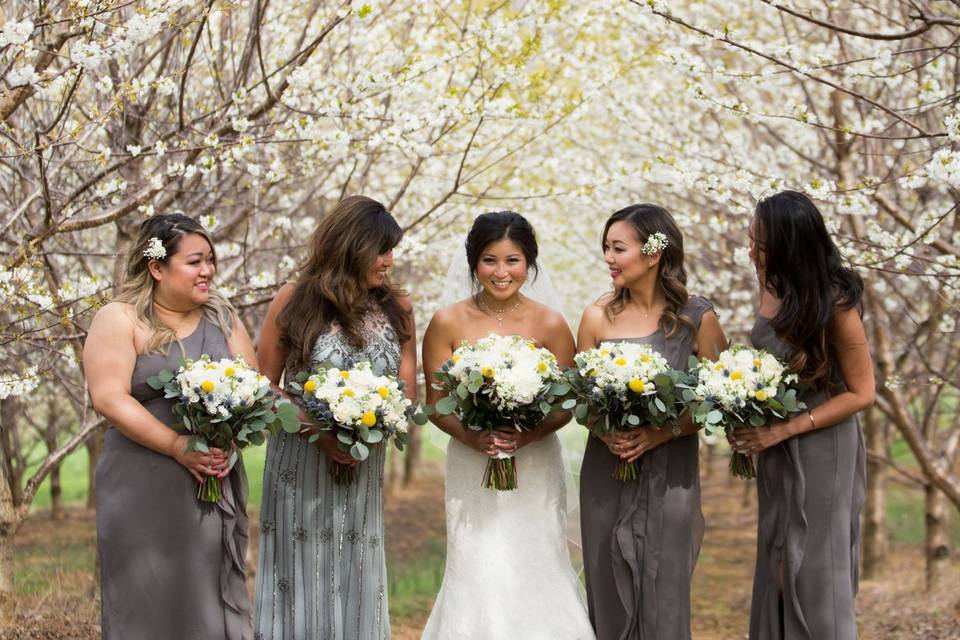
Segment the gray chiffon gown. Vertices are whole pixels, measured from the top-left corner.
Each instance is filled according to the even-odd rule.
[[[619,460],[598,437],[590,435],[581,468],[581,521],[588,610],[598,640],[690,640],[690,595],[692,575],[704,530],[698,468],[698,437],[692,434],[661,445],[644,454],[638,462],[640,475],[636,481],[622,482],[612,477]],[[685,370],[696,343],[696,336],[703,314],[713,306],[703,297],[691,297],[681,313],[694,322],[695,331],[685,325],[674,337],[666,338],[662,328],[647,336],[618,341],[648,343],[669,361],[674,368]]]
[[[384,549],[383,490],[385,446],[372,446],[369,458],[358,465],[353,483],[347,486],[334,485],[328,473],[330,459],[316,446],[297,434],[282,433],[270,439],[265,463],[255,604],[256,640],[376,640],[390,637],[387,597],[387,580]],[[397,337],[382,312],[368,314],[364,334],[366,345],[360,349],[352,345],[337,331],[320,335],[313,349],[312,364],[347,368],[362,360],[370,361],[375,373],[398,375],[401,353]]]
[[[139,445],[111,426],[105,434],[103,450],[96,471],[96,497],[97,545],[101,566],[102,637],[106,640],[207,640],[212,639],[247,640],[251,637],[249,600],[245,585],[244,560],[247,546],[246,479],[241,462],[222,481],[223,499],[215,505],[200,502],[196,497],[197,485],[189,472],[172,458]],[[182,351],[174,342],[166,354],[152,353],[138,356],[131,381],[131,394],[155,417],[166,425],[174,424],[173,401],[147,385],[146,380],[163,369],[175,371],[181,365]],[[216,359],[230,356],[226,339],[218,327],[204,317],[193,334],[180,341],[187,356],[194,359],[205,353]]]
[[[757,465],[757,479],[759,503],[757,554],[750,619],[750,640],[855,640],[857,636],[854,600],[857,591],[860,541],[860,514],[864,504],[866,476],[864,439],[857,418],[853,416],[834,426],[820,429],[791,438],[759,454]],[[782,360],[789,359],[791,349],[776,336],[768,318],[758,316],[750,337],[754,346],[768,350]],[[825,392],[812,390],[801,396],[810,410],[829,399]],[[843,390],[843,382],[835,365],[834,382]],[[782,592],[779,577],[781,561],[784,567]]]

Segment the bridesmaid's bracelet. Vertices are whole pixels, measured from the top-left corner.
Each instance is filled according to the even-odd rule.
[[[675,440],[679,438],[682,434],[682,431],[678,421],[674,421],[671,426],[672,439]]]
[[[817,429],[817,425],[811,410],[806,413],[808,417],[813,429]]]

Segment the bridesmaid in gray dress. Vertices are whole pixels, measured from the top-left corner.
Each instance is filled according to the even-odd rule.
[[[855,640],[857,636],[854,601],[857,590],[860,536],[859,519],[865,496],[865,446],[856,414],[873,403],[875,392],[873,367],[859,310],[863,287],[860,276],[844,265],[815,205],[802,193],[784,191],[759,202],[750,230],[751,252],[760,284],[759,314],[751,335],[754,346],[765,348],[792,365],[811,386],[803,397],[808,411],[770,427],[738,431],[732,441],[735,451],[758,455],[757,474],[759,505],[757,555],[750,620],[750,640]]]
[[[246,482],[241,463],[229,471],[224,451],[185,452],[188,436],[174,432],[173,402],[146,384],[146,379],[163,369],[176,370],[183,358],[243,356],[250,363],[256,362],[251,340],[227,301],[210,288],[217,266],[210,236],[195,220],[176,214],[154,216],[144,223],[127,256],[125,276],[116,299],[98,312],[89,330],[83,353],[84,368],[94,408],[110,421],[96,475],[98,553],[101,564],[102,638],[159,640],[208,639],[248,640],[252,636],[249,600],[245,585],[244,562],[247,547]],[[223,499],[213,506],[197,500],[197,484],[205,474],[222,477]]]
[[[318,639],[373,640],[390,637],[384,545],[383,490],[385,446],[373,447],[369,458],[360,464],[338,449],[329,431],[312,444],[305,438],[316,430],[305,418],[301,434],[281,434],[268,442],[260,523],[260,540],[256,590],[256,639]],[[345,369],[364,359],[370,361],[375,372],[400,376],[411,399],[415,397],[416,350],[413,312],[407,297],[391,284],[385,272],[392,266],[392,252],[403,232],[382,204],[362,196],[351,196],[342,201],[323,218],[312,237],[310,255],[295,282],[282,286],[267,312],[258,352],[261,370],[278,386],[282,378],[323,364]],[[335,484],[328,472],[334,462],[354,465],[354,481],[346,486]]]
[[[697,429],[686,415],[670,429],[645,428],[624,435],[592,434],[588,441],[581,471],[581,522],[588,607],[598,640],[690,640],[690,587],[704,526],[700,502]],[[615,290],[585,310],[578,333],[578,349],[583,351],[607,342],[626,341],[649,344],[678,369],[685,369],[690,355],[714,358],[725,346],[725,339],[711,304],[702,297],[689,297],[685,288],[686,276],[683,264],[683,238],[671,215],[659,206],[644,204],[625,208],[609,217],[603,233],[604,256]],[[612,476],[619,460],[639,460],[639,479],[623,483]]]

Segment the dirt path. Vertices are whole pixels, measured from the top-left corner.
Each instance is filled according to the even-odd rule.
[[[98,637],[98,604],[93,594],[94,517],[89,511],[72,511],[65,522],[53,522],[44,514],[37,514],[27,521],[16,540],[18,595],[13,606],[18,628],[0,634],[0,638],[53,640],[68,639],[86,640]],[[707,528],[694,580],[692,621],[695,640],[736,640],[746,638],[755,542],[755,498],[743,483],[727,480],[722,461],[717,461],[703,481],[703,502]],[[944,589],[934,595],[923,592],[923,560],[920,548],[900,545],[893,547],[882,577],[862,583],[857,605],[862,640],[960,640],[960,558],[953,560],[957,569]],[[442,549],[444,534],[442,481],[436,474],[422,476],[411,488],[397,488],[386,497],[388,565],[438,563],[436,548]],[[430,594],[392,621],[395,640],[418,639],[430,607]],[[250,564],[255,567],[257,518],[253,518]]]

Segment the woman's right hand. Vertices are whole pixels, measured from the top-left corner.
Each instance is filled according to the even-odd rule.
[[[496,456],[500,451],[500,439],[495,431],[487,430],[477,431],[470,429],[465,429],[461,441],[468,446],[484,455],[492,457]]]
[[[180,464],[185,467],[198,483],[203,482],[203,475],[221,476],[228,465],[228,455],[218,448],[210,448],[208,452],[187,451],[191,436],[179,435],[175,439],[171,456]]]

